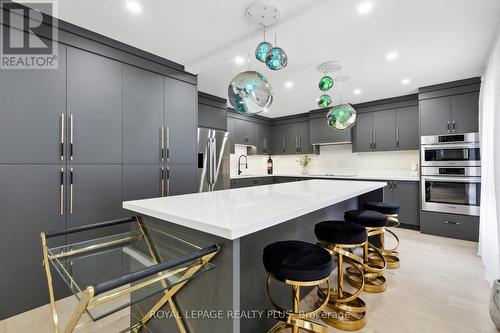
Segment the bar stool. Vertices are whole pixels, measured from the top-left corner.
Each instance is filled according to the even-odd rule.
[[[323,321],[336,328],[349,331],[358,330],[365,326],[366,322],[366,304],[359,296],[362,292],[364,287],[363,270],[364,263],[362,258],[350,251],[351,250],[364,247],[367,242],[367,233],[364,227],[358,224],[350,223],[342,221],[326,221],[316,224],[314,230],[319,242],[318,244],[328,250],[337,262],[337,289],[328,289],[320,288],[317,293],[321,300],[329,300],[328,307],[331,313],[323,312],[322,317]],[[361,282],[358,288],[354,293],[350,293],[344,290],[344,263],[356,270],[361,278]]]
[[[329,277],[333,269],[333,266],[329,252],[319,246],[305,242],[299,241],[280,241],[269,245],[264,248],[263,255],[263,263],[268,273],[267,284],[267,292],[270,301],[277,311],[279,316],[283,321],[271,329],[268,333],[274,333],[289,329],[294,333],[298,333],[300,328],[310,332],[327,333],[328,329],[326,326],[307,320],[323,310],[328,305],[328,297],[312,311],[304,312],[300,310],[300,287],[316,287],[319,289],[321,284],[326,283],[328,290],[330,287]],[[271,296],[270,287],[272,278],[292,287],[292,310],[286,310],[277,304]]]
[[[361,277],[358,271],[350,267],[347,270],[347,280],[353,287],[360,287],[364,278],[364,290],[368,292],[378,293],[386,290],[387,284],[384,274],[387,264],[386,260],[383,254],[385,228],[387,224],[387,219],[385,215],[377,212],[366,210],[351,210],[344,213],[345,221],[362,225],[366,230],[368,238],[363,248],[363,263],[367,266]],[[381,244],[379,247],[371,243],[369,239],[372,236],[379,236]]]
[[[364,209],[378,212],[386,215],[388,221],[387,226],[389,228],[398,227],[400,224],[398,216],[399,216],[400,205],[394,203],[386,202],[368,202],[364,204]],[[391,249],[384,249],[383,253],[385,258],[387,262],[387,268],[391,269],[395,269],[400,267],[399,253],[397,251],[400,243],[399,239],[395,233],[390,229],[386,228],[386,232],[390,233],[394,237],[396,241],[396,246]]]

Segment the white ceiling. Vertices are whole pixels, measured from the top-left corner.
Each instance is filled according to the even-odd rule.
[[[343,66],[342,74],[351,78],[342,84],[342,98],[344,102],[356,103],[414,93],[418,87],[481,75],[483,66],[500,17],[500,0],[369,0],[373,5],[372,11],[365,15],[358,14],[357,7],[361,0],[267,0],[280,9],[281,19],[277,29],[278,45],[286,50],[290,64],[282,71],[272,72],[259,62],[251,61],[251,68],[260,71],[269,79],[274,91],[274,102],[270,112],[265,116],[274,117],[299,113],[316,108],[316,99],[320,94],[317,85],[321,74],[316,69],[317,65],[327,60],[339,60]],[[142,14],[132,14],[126,8],[126,0],[59,0],[59,18],[185,65],[187,70],[199,75],[199,90],[226,98],[228,83],[237,73],[245,69],[247,65],[235,65],[235,56],[246,56],[249,48],[252,55],[255,47],[261,40],[261,34],[256,26],[249,27],[245,19],[245,10],[252,0],[219,0],[213,1],[191,0],[133,0],[142,3]],[[386,53],[397,51],[400,57],[392,61],[385,60]],[[292,80],[294,88],[288,89],[283,84]],[[401,85],[402,78],[410,78],[410,84]],[[353,89],[362,89],[361,95],[354,95]],[[338,86],[333,93],[338,101]]]

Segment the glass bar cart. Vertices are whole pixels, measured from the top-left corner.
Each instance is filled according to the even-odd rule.
[[[44,266],[47,277],[50,301],[55,333],[63,332],[67,333],[77,331],[85,326],[115,314],[154,295],[162,295],[150,310],[137,317],[129,313],[126,317],[126,327],[119,330],[136,332],[145,327],[154,314],[166,304],[170,307],[181,333],[187,332],[184,322],[176,304],[174,295],[192,279],[216,267],[210,261],[219,251],[218,244],[212,244],[202,247],[174,235],[145,225],[139,217],[126,218],[52,232],[41,233]],[[79,301],[63,328],[56,308],[52,271],[56,271]],[[96,237],[111,228],[122,231],[108,236]],[[62,238],[66,245],[50,247],[46,244],[52,240],[56,243]],[[82,237],[94,239],[81,241]],[[79,242],[69,242],[77,238]]]

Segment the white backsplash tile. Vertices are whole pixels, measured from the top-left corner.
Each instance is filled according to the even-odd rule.
[[[309,169],[309,175],[330,173],[341,174],[373,175],[396,176],[405,176],[412,175],[410,165],[419,163],[419,150],[407,151],[379,152],[359,153],[352,153],[352,144],[323,146],[322,145],[320,155],[308,154],[314,159]],[[297,161],[300,155],[272,155],[274,172],[276,174],[299,174],[301,169]],[[258,175],[267,173],[266,167],[268,156],[257,156],[248,156],[248,169],[243,169],[244,174]],[[246,147],[236,146],[235,154],[231,154],[231,175],[236,175],[238,158],[241,155],[246,155]]]

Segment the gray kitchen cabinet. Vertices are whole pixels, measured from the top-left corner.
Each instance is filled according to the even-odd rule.
[[[263,177],[255,178],[253,179],[254,185],[255,186],[263,185],[267,185],[274,184],[274,177],[270,176],[268,177]]]
[[[123,163],[136,163],[147,164],[158,163],[162,161],[161,150],[162,127],[164,126],[163,85],[163,76],[135,67],[123,65]]]
[[[372,141],[373,119],[373,113],[368,112],[366,113],[358,113],[354,129],[354,133],[353,152],[367,152],[372,150]]]
[[[285,129],[287,129],[283,126],[273,126],[271,130],[272,132],[272,140],[271,144],[272,148],[272,154],[275,155],[281,155],[285,154],[286,150],[285,151],[286,146],[285,137],[286,134]]]
[[[64,206],[64,193],[61,193],[61,180],[65,181],[60,170],[65,166],[56,164],[2,164],[0,168],[0,208],[3,220],[0,224],[0,233],[2,237],[2,250],[0,254],[0,261],[2,265],[2,272],[0,276],[0,320],[15,314],[48,303],[48,297],[46,279],[42,264],[42,253],[40,235],[41,231],[52,231],[66,228],[65,215],[61,213],[61,194]],[[64,237],[50,241],[52,245],[64,245]]]
[[[161,171],[163,166],[161,165],[127,164],[129,165],[123,165],[123,201],[133,200],[137,200],[158,197],[162,194],[160,192],[161,188],[161,178],[162,176]]]
[[[196,86],[177,80],[165,77],[165,88],[164,92],[165,104],[165,122],[166,130],[165,139],[169,157],[167,162],[174,164],[195,164],[197,160],[197,123],[198,94]]]
[[[419,115],[417,106],[410,106],[396,109],[396,150],[419,150]]]
[[[463,215],[442,213],[435,212],[421,211],[421,222],[420,231],[425,234],[429,234],[434,235],[478,242],[479,234],[479,217]]]
[[[68,197],[67,214],[67,224],[68,228],[121,218],[122,214],[122,165],[88,164],[68,165],[68,185],[67,193]],[[78,241],[84,239],[91,239],[112,233],[120,232],[122,226],[115,226],[101,230],[93,230],[75,235],[68,235],[68,242]],[[71,201],[71,169],[73,169],[73,198]]]
[[[69,132],[73,126],[73,163],[122,163],[122,67],[121,63],[78,49],[68,47],[67,66],[67,98],[68,128]]]
[[[419,101],[420,119],[420,132],[422,136],[446,134],[450,133],[451,125],[451,97],[448,96],[431,99],[423,100]]]
[[[252,146],[256,146],[257,144],[257,123],[256,123],[252,121],[245,121],[245,127],[246,131],[245,140],[245,144],[251,145]]]
[[[271,127],[267,125],[261,124],[257,124],[257,141],[256,139],[257,153],[258,155],[262,155],[271,154]]]
[[[309,121],[304,121],[306,122],[301,122],[296,124],[297,134],[296,134],[298,142],[298,153],[304,154],[311,153],[312,153],[313,149],[311,144],[310,141],[310,130]]]
[[[297,154],[299,149],[298,147],[298,143],[297,128],[295,124],[285,124],[287,125],[282,125],[283,129],[283,135],[285,146],[285,154]]]
[[[393,110],[387,110],[375,112],[373,114],[373,151],[391,151],[396,150],[396,132],[395,128],[396,116],[396,112],[393,108]]]
[[[310,143],[313,144],[336,143],[346,142],[350,142],[351,140],[350,134],[352,130],[341,130],[332,128],[327,124],[326,117],[326,113],[324,113],[324,116],[319,117],[311,118],[309,122],[310,130]]]
[[[466,94],[451,96],[451,111],[452,131],[455,133],[460,133],[479,132],[479,125],[478,117],[479,113],[479,92],[473,92]]]
[[[227,117],[227,130],[229,134],[229,140],[230,150],[230,154],[234,154],[235,150],[236,136],[236,119],[235,119],[231,117]]]
[[[394,181],[393,189],[394,197],[394,202],[400,205],[400,212],[399,217],[400,223],[408,225],[416,226],[420,226],[419,205],[419,182],[405,181]]]
[[[241,119],[236,118],[232,118],[234,123],[233,137],[233,144],[246,145],[248,141],[247,132],[247,122]]]
[[[62,133],[61,122],[65,120],[66,104],[66,47],[59,46],[59,69],[47,70],[33,70],[29,69],[23,70],[1,70],[0,80],[0,163],[57,163],[61,161],[62,150],[61,143],[61,134],[64,138],[66,133]]]
[[[197,192],[197,176],[198,166],[194,164],[190,165],[170,165],[166,167],[167,173],[167,183],[166,196],[172,196],[176,195],[187,194]]]
[[[233,189],[241,188],[250,187],[254,185],[254,179],[252,178],[242,178],[238,179],[231,179],[230,182],[230,188]]]

